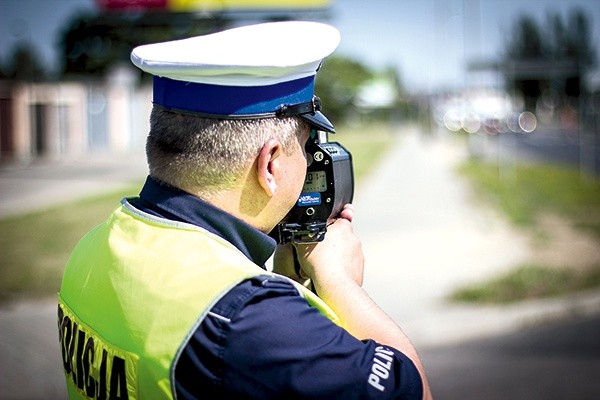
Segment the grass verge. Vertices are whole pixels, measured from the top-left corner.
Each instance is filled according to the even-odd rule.
[[[458,170],[472,182],[477,195],[481,198],[491,202],[503,211],[510,221],[519,226],[533,227],[540,212],[550,212],[567,218],[576,226],[593,233],[600,239],[600,181],[589,177],[582,177],[577,169],[554,165],[542,164],[516,165],[512,174],[506,175],[501,174],[497,164],[478,161],[470,161],[463,164]]]
[[[118,204],[121,198],[138,194],[140,185],[113,192],[73,202],[41,212],[7,218],[0,220],[0,247],[3,253],[0,259],[0,301],[10,300],[20,296],[48,296],[58,291],[63,269],[71,251],[81,237],[92,228],[103,221]],[[355,180],[360,182],[377,164],[377,159],[389,148],[393,140],[388,128],[382,126],[347,129],[339,128],[339,134],[331,136],[330,141],[339,141],[352,153],[355,172]]]
[[[393,128],[386,124],[376,124],[367,126],[358,126],[344,127],[336,129],[338,133],[329,136],[329,140],[333,142],[338,142],[344,146],[352,155],[353,166],[356,182],[369,174],[378,164],[377,162],[381,157],[390,147],[394,140]]]
[[[563,268],[557,268],[535,265],[522,265],[512,271],[483,283],[466,286],[455,291],[449,296],[452,300],[460,302],[483,303],[511,303],[522,300],[544,298],[555,296],[600,286],[600,264],[584,271],[579,271]]]
[[[0,246],[3,250],[0,260],[0,300],[8,300],[20,295],[33,296],[45,296],[56,292],[59,288],[63,268],[71,251],[81,237],[89,230],[104,220],[117,205],[122,197],[134,195],[139,192],[139,186],[137,186],[95,197],[72,202],[40,212],[6,218],[0,221]]]
[[[537,228],[536,223],[541,213],[549,213],[561,216],[571,222],[573,226],[592,234],[600,241],[600,181],[589,177],[582,177],[577,169],[547,164],[516,165],[511,174],[503,174],[497,164],[471,160],[460,167],[459,171],[472,182],[477,197],[496,205],[515,225],[529,228],[536,232]],[[566,267],[561,268],[539,265],[523,265],[504,275],[481,283],[460,288],[449,296],[454,301],[488,303],[507,303],[527,299],[547,297],[600,286],[600,264],[583,270]]]

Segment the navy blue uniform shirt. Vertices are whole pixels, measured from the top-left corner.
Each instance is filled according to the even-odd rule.
[[[265,275],[241,283],[219,300],[189,340],[175,366],[175,383],[178,399],[187,399],[422,399],[422,385],[420,376],[412,361],[399,351],[371,340],[360,341],[322,315],[318,310],[309,306],[292,284],[284,279]],[[185,192],[148,178],[138,198],[128,200],[132,205],[143,212],[171,220],[187,222],[201,227],[227,240],[257,265],[263,266],[272,254],[276,245],[273,239],[240,220]]]

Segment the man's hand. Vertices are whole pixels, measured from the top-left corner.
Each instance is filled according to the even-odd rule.
[[[313,282],[318,293],[323,294],[333,285],[339,285],[349,280],[361,286],[363,281],[363,273],[364,259],[361,243],[354,233],[351,222],[354,216],[353,206],[348,204],[343,209],[338,218],[330,221],[324,241],[313,244],[299,244],[295,245],[302,270]]]
[[[343,254],[345,250],[335,243],[345,240],[341,235],[348,235],[353,236],[352,229],[350,223],[353,219],[354,215],[354,210],[352,204],[347,204],[342,210],[337,219],[330,219],[324,242],[318,244],[306,245],[296,245],[296,251],[293,244],[278,245],[275,252],[273,262],[273,272],[286,276],[302,284],[307,285],[310,277],[306,270],[300,265],[307,264],[305,260],[294,262],[295,258],[302,258],[308,251],[312,263],[319,265],[323,265],[324,273],[327,273],[326,268],[327,260],[320,261],[321,258],[329,257],[336,258],[335,251],[341,251]],[[362,268],[354,274],[356,277],[355,281],[359,281],[362,285]],[[336,259],[335,264],[345,265],[341,259]],[[343,223],[347,226],[344,228],[340,227]],[[328,250],[330,246],[336,250]],[[317,245],[319,247],[314,254]],[[362,259],[362,251],[359,258]],[[356,238],[351,237],[352,240],[356,240]],[[300,255],[301,250],[303,255]]]

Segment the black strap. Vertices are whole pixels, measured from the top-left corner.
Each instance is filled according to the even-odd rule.
[[[314,114],[316,112],[321,110],[321,101],[319,97],[314,96],[310,102],[301,103],[292,105],[283,105],[277,110],[276,115],[279,116],[290,116],[306,114],[310,113]]]

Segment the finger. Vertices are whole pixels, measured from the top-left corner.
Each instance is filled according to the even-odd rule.
[[[354,217],[354,208],[352,204],[346,204],[342,210],[339,215],[339,218],[345,219],[349,221],[351,223]]]

